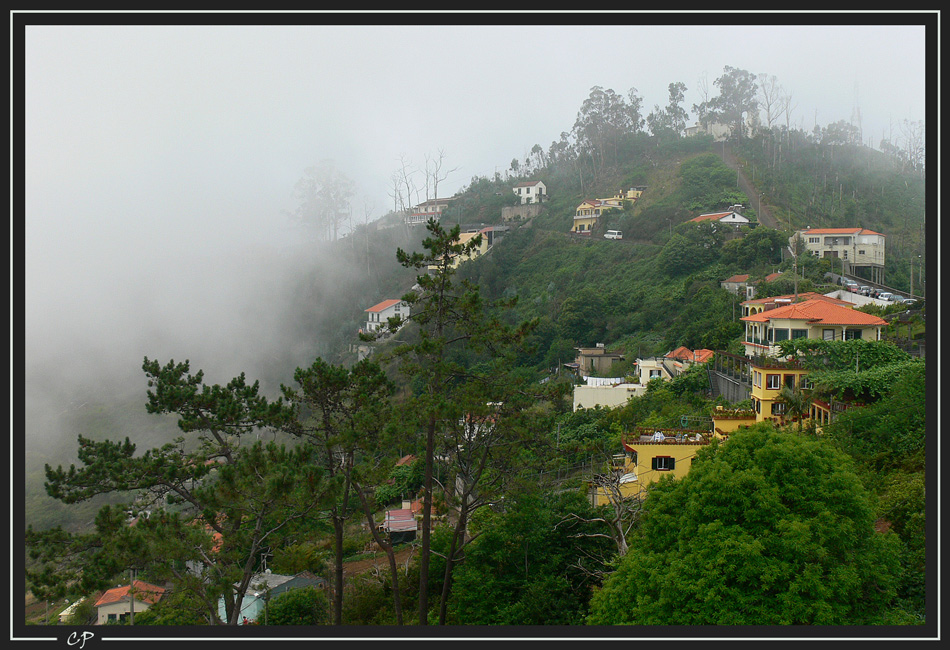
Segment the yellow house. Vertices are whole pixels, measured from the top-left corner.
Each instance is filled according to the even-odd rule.
[[[481,242],[479,246],[471,252],[462,255],[454,256],[450,264],[450,268],[457,268],[461,263],[478,257],[487,252],[491,245],[492,239],[492,227],[487,227],[477,231],[462,233],[460,235],[459,244],[465,245],[478,235],[481,235]],[[428,268],[430,272],[438,270],[438,265],[429,265]]]
[[[782,388],[808,390],[812,388],[807,377],[808,371],[794,362],[782,361],[772,358],[759,358],[751,363],[751,381],[752,385],[750,398],[755,412],[755,422],[771,421],[778,425],[785,424],[792,420],[790,414],[786,413],[786,404],[780,398]]]
[[[642,194],[646,187],[640,186],[617,192],[614,196],[607,198],[585,200],[576,208],[571,232],[579,234],[589,234],[603,213],[611,209],[622,209],[624,201],[636,201]]]
[[[625,435],[622,443],[625,454],[615,457],[612,468],[612,476],[593,485],[591,489],[591,502],[595,507],[610,502],[611,498],[643,497],[648,486],[664,476],[680,478],[688,473],[693,459],[697,451],[710,443],[712,439],[723,437],[705,430],[685,429],[667,429],[638,427],[632,432]]]
[[[725,437],[743,427],[747,427],[757,422],[757,415],[754,410],[740,409],[726,409],[721,406],[717,406],[715,411],[711,415],[713,430],[714,434]]]

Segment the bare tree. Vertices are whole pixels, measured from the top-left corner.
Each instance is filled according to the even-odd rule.
[[[458,166],[443,172],[442,169],[445,157],[445,153],[443,149],[439,149],[435,157],[426,156],[425,170],[427,179],[426,184],[431,180],[433,188],[434,194],[433,198],[437,200],[439,198],[438,193],[438,187],[439,183],[447,178],[452,173],[458,170]]]
[[[758,75],[759,82],[758,86],[759,92],[760,105],[765,113],[765,127],[770,130],[780,114],[779,108],[782,89],[774,75],[767,75],[765,72]]]

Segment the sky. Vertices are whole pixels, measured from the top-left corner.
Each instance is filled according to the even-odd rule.
[[[531,16],[510,16],[510,24],[453,25],[407,14],[400,24],[290,24],[158,25],[143,15],[141,25],[27,25],[23,69],[25,121],[25,133],[23,263],[27,364],[77,360],[62,374],[79,379],[108,360],[140,366],[144,343],[166,337],[179,359],[204,346],[256,347],[251,332],[276,326],[274,312],[248,312],[255,292],[276,290],[299,250],[299,238],[286,215],[295,208],[294,185],[313,166],[328,159],[355,184],[353,210],[359,218],[377,219],[392,209],[391,176],[404,164],[419,168],[441,154],[447,174],[438,194],[449,197],[478,177],[505,173],[514,157],[522,161],[536,143],[546,149],[570,128],[594,85],[625,95],[635,87],[646,112],[667,105],[669,83],[684,82],[691,124],[703,81],[716,95],[714,83],[726,66],[773,76],[792,97],[792,124],[806,129],[852,118],[858,106],[866,140],[877,146],[882,136],[897,135],[901,121],[925,119],[925,28],[915,25],[823,25],[820,16],[800,25],[754,25],[740,15],[734,24],[712,24],[706,15],[683,15],[673,24],[640,24],[637,14],[585,17],[575,23],[534,25]]]

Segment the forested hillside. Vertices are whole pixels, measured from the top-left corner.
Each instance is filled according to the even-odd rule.
[[[628,357],[616,372],[630,371],[632,358],[664,354],[677,346],[741,353],[741,300],[719,286],[730,274],[747,273],[757,281],[778,270],[785,278],[759,286],[762,295],[830,289],[828,260],[791,258],[786,249],[790,232],[803,226],[862,226],[888,236],[887,284],[903,289],[926,239],[923,161],[894,146],[871,151],[841,123],[807,133],[775,127],[722,143],[704,135],[683,137],[672,84],[670,107],[642,116],[635,100],[595,87],[569,133],[493,178],[473,178],[441,220],[409,229],[394,213],[331,244],[328,256],[351,271],[325,283],[326,260],[301,262],[286,320],[300,346],[262,377],[208,377],[187,362],[144,358],[140,396],[113,403],[104,394],[69,420],[66,461],[49,454],[28,464],[29,590],[48,599],[87,595],[135,569],[147,578],[184,587],[143,616],[148,624],[238,624],[243,600],[262,557],[276,573],[310,571],[327,578],[327,597],[299,609],[331,624],[491,624],[495,625],[732,624],[916,625],[925,618],[925,364],[885,342],[856,342],[889,347],[876,355],[850,341],[815,351],[817,389],[859,402],[824,431],[759,424],[701,452],[686,479],[663,481],[641,502],[593,507],[587,497],[590,480],[607,473],[625,431],[707,420],[715,406],[746,407],[710,397],[703,369],[649,384],[646,394],[614,409],[571,410],[572,379],[559,371],[579,347],[602,343]],[[517,202],[511,188],[522,180],[542,180],[550,193],[538,216],[512,225],[487,253],[454,269],[451,262],[476,246],[458,242],[462,225],[501,224],[501,209]],[[396,562],[397,546],[376,528],[384,513],[404,500],[420,502],[420,537],[411,542],[411,560]],[[605,215],[589,237],[568,233],[578,203],[635,186],[647,188],[641,198]],[[390,323],[390,338],[357,337],[365,308],[387,298],[403,298],[412,310],[408,321]],[[782,227],[745,227],[739,235],[690,218],[738,204],[752,220],[763,203]],[[40,481],[54,499],[75,509],[110,498],[93,522],[90,509],[41,513]],[[378,557],[380,570],[359,580],[345,580],[347,561]],[[150,428],[129,415],[132,400],[158,424]],[[739,190],[739,172],[758,190],[752,198]],[[726,145],[741,165],[738,172],[722,160]],[[623,230],[623,240],[604,239],[606,229]],[[135,527],[127,525],[125,507],[140,515]],[[356,344],[368,346],[369,358],[357,361]]]

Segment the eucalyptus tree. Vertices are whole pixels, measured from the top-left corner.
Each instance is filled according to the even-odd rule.
[[[108,584],[117,569],[132,566],[173,582],[179,591],[191,593],[202,602],[207,621],[237,625],[243,599],[267,547],[289,525],[309,519],[332,489],[312,460],[313,451],[305,447],[288,449],[273,442],[263,443],[255,434],[284,427],[294,416],[294,409],[280,398],[272,402],[260,393],[259,383],[248,384],[243,373],[224,385],[205,385],[202,371],[191,374],[188,361],[163,365],[146,357],[143,366],[149,387],[146,409],[151,414],[175,414],[184,436],[138,455],[131,442],[96,441],[79,435],[79,457],[82,467],[46,467],[46,488],[50,496],[68,504],[115,492],[133,499],[125,508],[104,507],[96,518],[94,534],[71,534],[59,529],[27,533],[27,544],[42,562],[42,584],[61,581],[86,588]],[[219,601],[223,601],[224,616],[219,616]],[[127,511],[138,517],[130,520]]]

